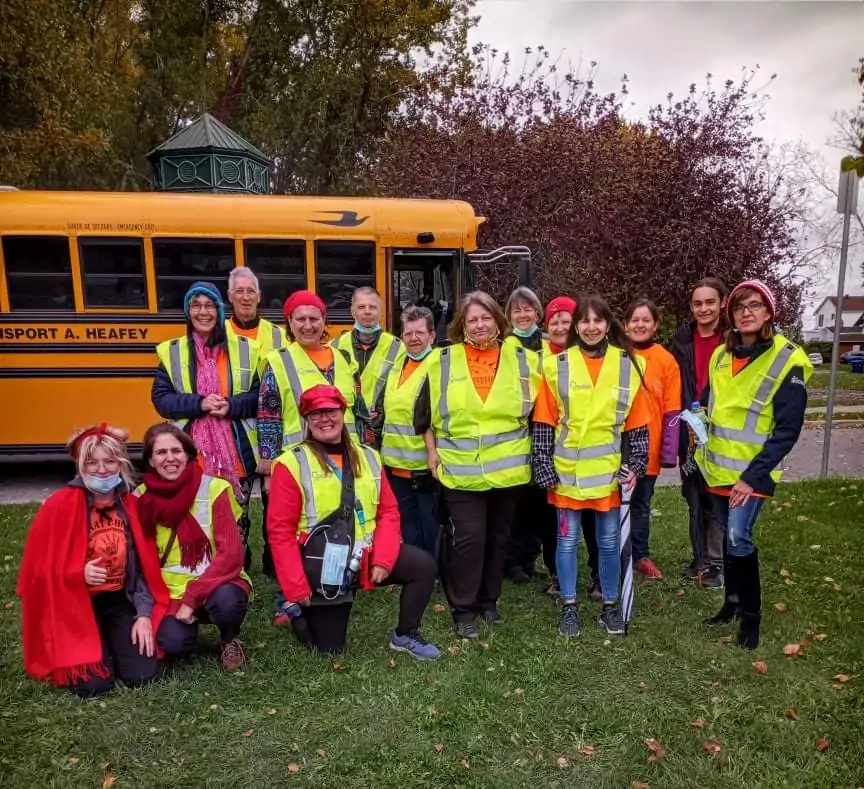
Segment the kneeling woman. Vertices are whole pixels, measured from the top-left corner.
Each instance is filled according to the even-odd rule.
[[[301,395],[298,412],[306,421],[306,440],[283,453],[274,463],[267,523],[278,581],[290,608],[302,607],[302,614],[291,620],[297,638],[323,653],[337,653],[345,648],[355,585],[366,591],[378,585],[402,585],[398,624],[390,640],[390,648],[423,660],[436,660],[441,652],[420,636],[419,627],[433,588],[437,566],[431,556],[421,549],[400,543],[400,520],[397,501],[381,468],[380,455],[374,450],[351,441],[345,425],[346,400],[338,388],[328,385],[316,385]],[[318,565],[310,557],[316,533],[328,544]]]
[[[117,678],[128,685],[143,685],[157,678],[161,668],[153,638],[168,601],[155,555],[137,518],[137,502],[131,494],[132,467],[125,446],[126,433],[103,425],[80,432],[70,440],[69,451],[76,463],[77,475],[68,486],[51,495],[37,512],[25,545],[17,591],[22,601],[22,634],[25,670],[32,678],[70,688],[83,698],[101,695],[113,689]]]
[[[197,460],[197,451],[191,438],[176,426],[166,423],[153,426],[145,433],[143,457],[148,468],[138,489],[140,517],[145,533],[154,538],[162,576],[172,599],[157,634],[157,643],[167,656],[188,654],[197,647],[198,622],[217,626],[220,635],[222,668],[236,669],[246,661],[239,635],[251,592],[251,581],[243,570],[244,549],[238,521],[241,510],[228,481],[204,474]]]

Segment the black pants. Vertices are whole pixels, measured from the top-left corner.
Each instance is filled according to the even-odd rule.
[[[436,571],[435,561],[427,551],[402,543],[397,560],[390,574],[381,586],[398,585],[402,586],[399,605],[399,612],[396,633],[400,635],[412,634],[418,631],[434,586]],[[334,605],[313,605],[305,609],[303,618],[308,628],[309,645],[321,653],[334,654],[343,651],[347,642],[347,631],[353,602]]]
[[[704,479],[698,469],[691,474],[682,476],[682,496],[686,500],[689,511],[689,525],[693,564],[698,570],[703,570],[710,566],[721,567],[723,563],[724,526],[714,513],[711,496],[707,491]]]
[[[129,686],[139,686],[151,682],[161,675],[161,662],[156,658],[140,654],[136,645],[131,643],[131,632],[135,619],[135,609],[123,591],[99,593],[92,598],[94,612],[102,643],[102,661],[109,674],[105,677],[93,677],[75,683],[71,688],[81,698],[90,698],[102,695],[113,690],[118,679]]]
[[[196,649],[199,624],[213,624],[219,629],[221,643],[226,643],[239,636],[240,630],[248,608],[248,600],[246,592],[236,584],[229,582],[219,587],[212,593],[203,606],[195,610],[196,621],[191,624],[179,621],[175,616],[166,616],[161,623],[157,636],[158,644],[167,656],[178,656],[190,653]]]
[[[388,480],[397,500],[400,514],[403,543],[417,547],[434,556],[436,549],[440,527],[438,516],[437,493],[437,484],[430,474],[426,474],[409,478],[394,475],[391,470],[387,469]]]
[[[508,546],[505,564],[505,574],[519,570],[533,577],[537,557],[542,553],[544,565],[551,577],[557,573],[555,561],[557,538],[557,523],[555,507],[548,503],[547,492],[534,485],[527,487],[517,506],[516,516]]]
[[[524,486],[477,492],[442,488],[442,495],[450,518],[443,542],[444,588],[449,602],[454,621],[472,621],[479,612],[496,608],[501,592],[507,548],[518,502],[524,491]]]

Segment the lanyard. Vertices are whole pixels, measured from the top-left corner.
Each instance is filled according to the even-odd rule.
[[[366,520],[364,510],[362,504],[359,499],[355,497],[354,506],[356,516],[360,525],[365,525]],[[328,454],[326,457],[326,461],[328,465],[342,483],[343,480],[343,472]]]

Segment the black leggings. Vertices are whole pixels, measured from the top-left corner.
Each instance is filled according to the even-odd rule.
[[[436,573],[435,561],[430,554],[423,550],[403,543],[392,571],[381,586],[398,585],[402,586],[399,605],[399,613],[396,633],[400,635],[413,634],[419,630],[420,624],[433,590]],[[347,643],[347,631],[353,602],[333,605],[313,605],[304,609],[303,623],[308,626],[308,644],[321,653],[334,654],[344,650]]]
[[[160,647],[168,656],[178,656],[190,653],[196,648],[199,624],[213,624],[219,629],[221,643],[227,643],[239,636],[240,630],[248,608],[248,598],[245,590],[236,584],[228,582],[214,590],[203,606],[195,610],[196,621],[190,624],[180,621],[174,616],[165,616],[159,628],[157,639]]]

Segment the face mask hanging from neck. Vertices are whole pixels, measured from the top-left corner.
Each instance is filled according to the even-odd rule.
[[[412,354],[409,350],[405,354],[412,360],[417,362],[421,361],[427,357],[431,352],[433,350],[431,345],[427,345],[423,350],[416,354]]]
[[[477,342],[471,339],[466,331],[464,331],[465,343],[479,350],[485,350],[489,348],[497,342],[500,333],[496,324],[494,333],[488,340],[481,342]]]
[[[529,328],[524,330],[514,326],[512,329],[513,334],[518,337],[525,339],[530,337],[537,331],[538,327],[536,323],[533,323]]]
[[[376,323],[373,327],[366,327],[362,326],[357,322],[355,321],[353,329],[359,334],[363,335],[368,336],[374,335],[382,330],[380,323]]]

